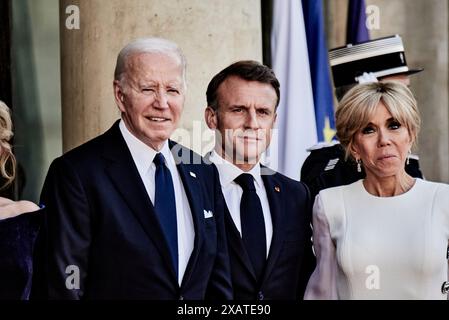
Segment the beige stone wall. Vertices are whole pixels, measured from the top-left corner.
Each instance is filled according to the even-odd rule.
[[[366,0],[367,5],[374,5],[379,8],[380,28],[375,30],[371,30],[371,39],[394,34],[401,34],[405,45],[407,62],[409,66],[417,66],[425,68],[424,72],[411,77],[411,87],[417,98],[423,122],[421,133],[419,137],[419,146],[418,153],[420,157],[421,166],[426,177],[430,180],[449,182],[449,124],[448,75],[449,71],[448,32],[449,28],[448,15],[448,0]],[[326,1],[329,48],[344,45],[345,41],[347,4],[348,0]]]
[[[347,11],[349,0],[334,0],[332,1],[325,1],[325,6],[324,6],[326,26],[327,35],[328,39],[327,43],[329,49],[334,48],[345,45],[346,41],[346,31]]]
[[[188,63],[187,76],[188,86],[187,97],[181,125],[182,130],[173,137],[201,153],[204,146],[191,144],[190,137],[181,136],[183,132],[193,133],[194,129],[197,136],[204,130],[203,111],[206,105],[205,92],[208,82],[214,74],[232,62],[241,59],[249,59],[262,60],[261,28],[261,9],[259,0],[189,0],[185,1],[173,0],[60,0],[61,64],[63,148],[66,151],[107,130],[119,116],[112,94],[113,71],[117,54],[126,43],[137,37],[156,36],[168,38],[178,43],[185,53]],[[80,10],[80,30],[70,30],[65,27],[66,18],[70,15],[65,12],[67,5],[77,5]]]

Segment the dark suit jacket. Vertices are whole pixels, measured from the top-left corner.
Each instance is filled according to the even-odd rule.
[[[224,231],[224,206],[216,167],[202,163],[201,157],[189,150],[170,141],[170,146],[176,160],[183,159],[184,163],[177,165],[190,204],[195,230],[194,248],[180,287],[169,256],[169,250],[151,202],[126,144],[120,132],[118,121],[107,132],[54,160],[50,167],[41,196],[41,203],[46,206],[46,217],[42,236],[46,254],[39,264],[41,271],[36,279],[37,286],[45,286],[35,291],[37,296],[47,295],[51,299],[199,299],[210,298],[231,299],[232,295],[228,256]],[[205,218],[204,210],[213,212],[213,218]],[[78,290],[76,279],[78,269],[80,277]],[[185,164],[194,159],[201,164]]]
[[[302,183],[291,179],[279,173],[272,172],[272,175],[262,175],[267,194],[273,225],[273,237],[262,281],[258,283],[248,254],[244,246],[240,235],[226,206],[225,218],[228,237],[228,246],[230,251],[232,279],[234,292],[234,300],[245,300],[284,299],[289,300],[302,299],[308,280],[315,267],[315,258],[313,254],[311,238],[312,234],[310,225],[311,221],[312,201],[307,187]],[[270,170],[264,166],[264,170]]]

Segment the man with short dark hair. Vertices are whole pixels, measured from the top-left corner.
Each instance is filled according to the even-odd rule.
[[[220,176],[221,186],[226,205],[225,218],[230,256],[234,298],[242,300],[285,299],[302,299],[306,285],[315,264],[311,246],[311,230],[310,225],[312,200],[308,189],[303,183],[295,181],[260,164],[261,157],[270,144],[280,93],[279,82],[271,69],[255,61],[239,61],[229,66],[213,77],[207,89],[207,100],[208,106],[205,111],[205,117],[208,127],[216,131],[215,148],[209,155],[209,159],[217,166]]]

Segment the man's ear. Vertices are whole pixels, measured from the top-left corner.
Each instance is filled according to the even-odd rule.
[[[125,112],[126,107],[125,109],[124,101],[125,97],[124,98],[124,93],[119,81],[114,79],[113,84],[114,96],[116,103],[118,107],[121,112]]]
[[[206,123],[210,129],[217,129],[218,122],[217,115],[217,111],[215,111],[211,106],[207,106],[205,110],[205,119]]]

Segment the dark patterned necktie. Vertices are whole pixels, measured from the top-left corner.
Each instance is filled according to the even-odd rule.
[[[256,192],[252,175],[248,174],[242,174],[234,180],[235,182],[241,186],[243,190],[240,206],[241,229],[242,233],[242,239],[250,258],[256,273],[257,279],[259,280],[263,273],[266,260],[266,237],[265,226],[262,208],[260,200]]]
[[[178,274],[178,250],[177,229],[176,206],[173,182],[170,171],[165,164],[165,159],[162,153],[157,153],[153,161],[156,165],[155,182],[155,200],[154,207],[168,244],[170,250],[170,254],[177,276]]]

